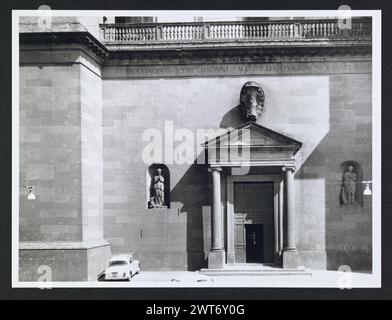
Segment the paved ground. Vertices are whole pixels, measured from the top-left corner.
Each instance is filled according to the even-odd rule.
[[[331,271],[324,271],[306,270],[311,272],[312,275],[269,275],[235,276],[209,276],[203,275],[198,272],[160,272],[144,271],[139,274],[134,276],[130,282],[99,282],[104,286],[117,287],[330,287],[339,288],[372,287],[377,287],[377,282],[374,276],[370,274],[352,273],[347,273]]]

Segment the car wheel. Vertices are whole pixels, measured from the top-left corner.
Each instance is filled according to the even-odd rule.
[[[105,281],[105,274],[103,274],[99,276],[97,280],[100,281]]]

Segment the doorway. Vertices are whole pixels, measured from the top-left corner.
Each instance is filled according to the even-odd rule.
[[[246,263],[264,263],[264,224],[245,224],[246,244]]]
[[[274,182],[270,181],[264,181],[262,182],[234,182],[234,221],[235,263],[274,263]]]

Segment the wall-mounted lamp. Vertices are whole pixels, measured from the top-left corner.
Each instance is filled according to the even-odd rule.
[[[27,198],[29,200],[36,200],[36,197],[34,193],[34,190],[38,190],[38,187],[34,185],[25,185],[25,187],[28,191],[29,192]]]
[[[361,182],[365,184],[365,188],[363,192],[364,195],[372,195],[372,192],[370,188],[370,183],[371,185],[372,181],[363,181]]]

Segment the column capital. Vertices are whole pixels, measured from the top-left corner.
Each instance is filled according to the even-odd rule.
[[[290,170],[290,171],[294,172],[296,171],[296,167],[293,165],[286,165],[282,167],[282,171],[285,172]]]
[[[218,172],[222,171],[222,168],[220,167],[210,167],[209,169],[208,167],[208,172],[212,172],[217,171]]]

